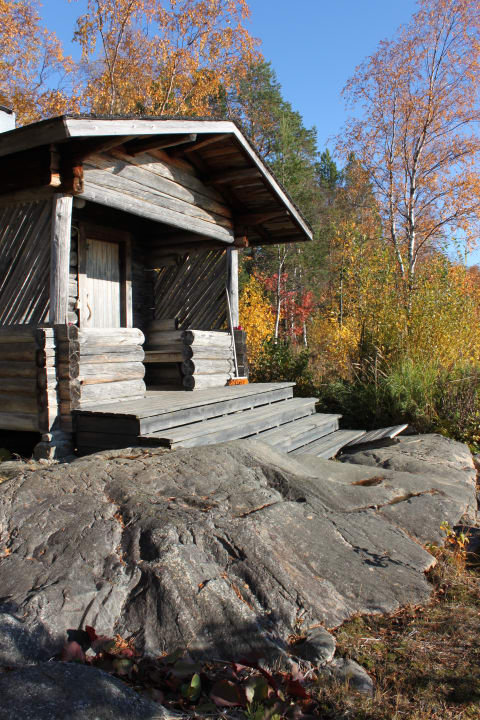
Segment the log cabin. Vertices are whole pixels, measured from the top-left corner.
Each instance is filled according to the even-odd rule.
[[[284,442],[285,424],[294,425],[304,445],[289,442],[287,450],[294,450],[338,430],[338,416],[315,416],[315,399],[293,398],[292,382],[228,387],[228,380],[245,368],[245,337],[232,329],[238,326],[238,250],[247,246],[310,241],[312,232],[296,207],[233,121],[124,117],[60,116],[15,129],[14,114],[2,108],[0,120],[0,429],[38,433],[37,456],[52,458],[79,451],[83,453],[140,443],[186,446],[262,433],[264,438]]]

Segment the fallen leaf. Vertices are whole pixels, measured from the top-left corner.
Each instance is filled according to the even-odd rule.
[[[211,700],[219,707],[230,707],[245,706],[245,701],[242,695],[243,695],[239,686],[230,681],[224,680],[220,680],[215,683],[210,693]]]

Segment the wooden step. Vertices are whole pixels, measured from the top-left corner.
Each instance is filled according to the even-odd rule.
[[[317,413],[302,419],[297,420],[274,429],[263,432],[258,435],[258,440],[266,443],[272,446],[277,450],[285,452],[290,452],[302,446],[312,442],[332,433],[338,429],[338,423],[341,415]]]
[[[149,434],[140,438],[146,445],[151,441],[167,447],[190,447],[209,444],[248,437],[267,429],[279,426],[299,418],[314,414],[317,400],[313,398],[293,398],[282,402],[234,413],[210,420],[206,420],[165,431]]]
[[[365,434],[364,430],[338,430],[322,438],[311,443],[298,448],[291,453],[292,455],[303,454],[307,454],[325,458],[330,458],[335,456],[339,450],[349,443]]]
[[[409,427],[408,424],[400,424],[402,425],[391,426],[386,428],[382,428],[366,432],[364,435],[348,443],[348,447],[356,445],[362,445],[392,439]]]

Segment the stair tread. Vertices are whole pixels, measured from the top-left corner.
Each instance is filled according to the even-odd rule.
[[[355,439],[364,435],[366,431],[360,430],[338,430],[299,448],[291,452],[292,455],[301,454],[309,454],[324,457],[332,457],[343,447]]]
[[[386,439],[391,439],[393,438],[408,428],[408,424],[402,424],[400,425],[391,426],[384,428],[379,428],[371,431],[367,431],[363,436],[350,442],[349,445],[364,444]]]
[[[294,421],[282,426],[284,434],[271,437],[263,441],[275,448],[277,451],[289,453],[303,446],[307,445],[328,435],[338,430],[339,423],[337,418],[334,418],[319,424],[304,426],[300,432],[295,426],[296,422]],[[262,440],[262,433],[257,437]]]
[[[341,418],[341,415],[316,413],[308,417],[293,421],[278,428],[274,428],[259,434],[259,439],[272,440],[274,443],[277,438],[283,439],[285,436],[285,432],[288,432],[290,437],[295,437],[303,434],[310,429],[321,427]]]
[[[256,421],[259,425],[262,421],[269,420],[273,423],[287,413],[302,412],[306,415],[312,414],[317,400],[313,398],[293,398],[277,402],[270,405],[265,405],[248,410],[241,411],[219,417],[145,435],[144,438],[161,439],[169,442],[178,443],[185,440],[208,435],[218,432],[224,432],[228,429],[235,428],[242,428],[242,432],[237,437],[245,437],[259,431],[255,426]],[[288,423],[288,419],[283,421]]]

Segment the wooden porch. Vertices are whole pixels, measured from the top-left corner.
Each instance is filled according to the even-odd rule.
[[[256,438],[282,451],[294,454],[308,453],[331,458],[345,445],[363,435],[364,431],[351,431],[339,430],[339,415],[320,414],[315,412],[316,398],[293,398],[293,383],[281,382],[209,388],[190,393],[181,389],[155,388],[147,390],[144,398],[134,400],[114,401],[73,411],[77,450],[82,454],[137,445],[174,448],[204,445],[242,438]]]

